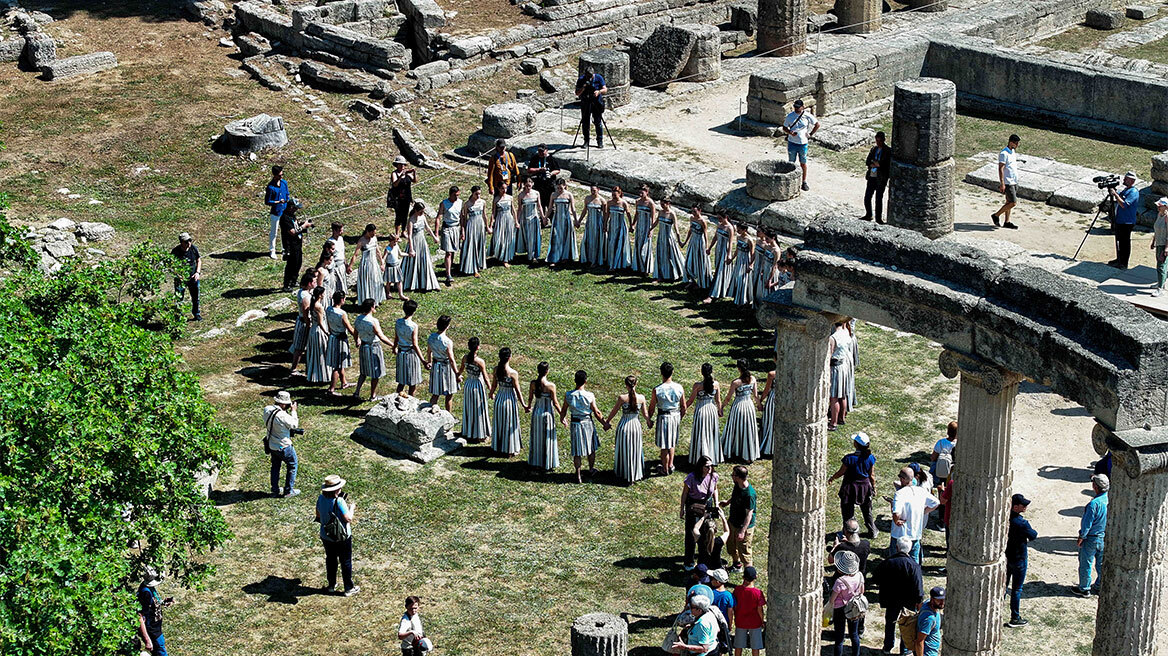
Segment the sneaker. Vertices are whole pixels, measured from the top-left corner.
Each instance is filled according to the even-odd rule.
[[[859,218],[859,220],[864,221],[872,221],[874,218],[870,215],[865,215]]]
[[[732,573],[736,574],[742,572],[744,566],[738,565],[732,565],[727,571],[727,573]]]
[[[1010,628],[1019,628],[1024,626],[1028,624],[1028,621],[1023,618],[1013,618],[1005,625]]]
[[[694,570],[696,566],[692,563],[688,563],[684,565],[684,571],[689,572]]]
[[[196,322],[201,322],[202,320],[202,316],[200,315],[196,315],[192,317],[191,321]]]
[[[1084,598],[1089,598],[1091,595],[1091,591],[1082,589],[1077,586],[1073,585],[1069,587],[1071,593],[1077,596]]]
[[[809,191],[810,189],[809,185],[805,182],[803,182],[801,186],[802,191]]]
[[[360,591],[360,586],[354,584],[354,586],[343,591],[343,597],[349,597],[353,596]]]
[[[1000,226],[1001,224],[999,217],[997,214],[991,214],[991,218],[994,225],[996,226]]]
[[[1018,229],[1018,226],[1009,221],[1008,221],[1004,223],[1003,227],[1004,227],[1008,229]]]
[[[291,498],[300,494],[301,490],[295,488],[282,496],[285,498]]]
[[[335,594],[337,591],[335,584],[331,585],[326,584],[326,585],[322,587],[322,594]]]
[[[277,255],[274,251],[269,253],[269,258],[273,260],[275,260],[277,259]]]

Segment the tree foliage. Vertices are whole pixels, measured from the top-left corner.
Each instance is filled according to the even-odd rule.
[[[133,581],[147,563],[186,585],[197,585],[210,571],[199,555],[221,544],[230,535],[221,514],[195,487],[195,472],[226,465],[229,449],[227,431],[215,422],[213,408],[204,400],[196,376],[185,370],[173,344],[183,331],[182,317],[165,288],[176,265],[168,252],[142,245],[125,258],[97,265],[69,265],[50,278],[29,267],[10,273],[0,284],[0,469],[0,653],[7,655],[78,655],[115,653],[132,635],[137,623]],[[0,251],[8,267],[23,261],[23,248]],[[8,225],[0,210],[0,227]]]

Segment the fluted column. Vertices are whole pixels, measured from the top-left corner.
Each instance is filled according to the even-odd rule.
[[[777,311],[776,344],[777,354],[774,425],[774,467],[772,473],[772,509],[769,533],[767,629],[765,633],[767,653],[788,656],[818,656],[820,649],[825,514],[827,441],[826,423],[829,374],[827,351],[832,323],[828,316],[789,306]]]
[[[960,377],[958,421],[960,440],[953,457],[957,481],[953,490],[947,566],[947,598],[943,652],[948,656],[997,656],[1001,637],[1001,599],[1005,586],[1005,563],[1004,554],[1009,522],[1011,487],[1010,449],[1012,418],[1020,375],[950,350],[943,350],[939,363],[942,373],[949,378]]]
[[[759,0],[758,11],[757,50],[772,56],[790,56],[802,54],[806,51],[807,21],[807,0]]]
[[[1114,432],[1101,425],[1096,425],[1093,437],[1097,450],[1111,449],[1113,458],[1107,526],[1093,649],[1093,656],[1154,656],[1165,653],[1162,623],[1168,598],[1168,428],[1136,429]]]

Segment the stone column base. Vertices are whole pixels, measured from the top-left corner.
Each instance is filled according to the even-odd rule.
[[[962,653],[979,654],[997,653],[1001,637],[1002,617],[1002,600],[1005,589],[1005,556],[1000,556],[996,562],[986,565],[971,565],[950,557],[947,562],[947,598],[944,619],[943,644],[942,652],[946,654]]]

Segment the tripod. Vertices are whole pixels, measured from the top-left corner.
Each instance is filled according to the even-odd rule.
[[[615,151],[617,148],[602,111],[600,115],[600,120],[604,133],[608,136],[610,143]],[[582,117],[580,121],[577,124],[571,147],[575,147],[577,139],[579,136],[581,127],[586,120]],[[585,143],[586,151],[590,154],[590,140],[586,138]],[[586,101],[587,102],[594,102],[593,98]]]
[[[1115,206],[1109,194],[1099,204],[1097,212],[1088,227],[1080,244],[1073,255],[1072,260],[1077,260],[1078,255],[1095,225],[1098,219],[1106,213],[1108,218],[1109,222],[1113,221]]]

